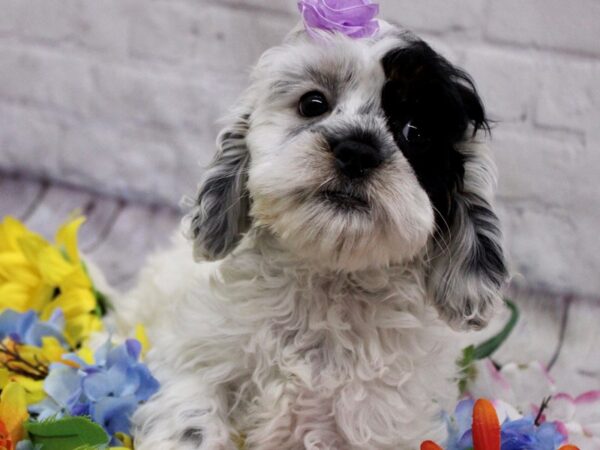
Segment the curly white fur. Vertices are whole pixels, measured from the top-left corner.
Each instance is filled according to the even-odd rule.
[[[413,449],[424,436],[439,436],[444,431],[439,412],[457,395],[454,378],[458,342],[431,306],[424,304],[425,288],[420,263],[343,274],[317,270],[281,250],[271,236],[251,233],[234,253],[221,262],[195,265],[188,244],[180,240],[175,249],[152,261],[141,276],[143,281],[129,299],[141,307],[127,314],[126,305],[121,310],[122,317],[147,322],[154,347],[149,357],[151,368],[163,383],[161,393],[136,413],[136,449],[205,449],[232,448],[230,434],[246,433],[248,449]],[[182,438],[198,429],[203,441]]]
[[[447,324],[482,326],[497,300],[503,266],[496,219],[490,208],[495,174],[486,149],[467,134],[460,150],[465,160],[464,178],[453,198],[457,214],[446,235],[436,235],[433,205],[410,164],[398,147],[381,106],[381,90],[387,79],[380,62],[384,54],[407,43],[407,36],[387,26],[378,38],[357,41],[331,34],[316,43],[300,32],[293,33],[283,46],[269,50],[261,59],[230,126],[220,135],[218,155],[202,181],[196,204],[186,222],[195,250],[184,238],[176,238],[172,249],[151,259],[136,289],[118,302],[118,319],[123,327],[145,322],[153,345],[148,364],[162,383],[161,391],[134,415],[136,450],[235,449],[231,436],[244,435],[247,449],[266,450],[334,449],[345,450],[413,450],[424,437],[441,438],[445,432],[440,410],[456,397],[456,366],[460,337]],[[327,141],[332,135],[342,138],[349,131],[369,136],[386,160],[359,188],[340,179]],[[312,89],[327,91],[333,111],[316,122],[299,116],[296,107],[299,96]],[[324,187],[363,196],[369,212],[333,204],[322,196]]]

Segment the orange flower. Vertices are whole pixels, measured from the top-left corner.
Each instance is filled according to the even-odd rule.
[[[10,435],[7,430],[6,426],[2,420],[0,420],[0,450],[12,450],[13,448],[13,443]]]
[[[501,428],[495,407],[489,400],[484,399],[480,399],[475,402],[473,409],[472,426],[473,450],[500,450],[501,446]],[[424,441],[421,445],[420,450],[442,450],[444,449],[432,441]],[[564,445],[558,450],[579,450],[579,448],[573,445]]]
[[[421,450],[443,450],[442,447],[441,447],[432,441],[425,441],[421,444],[420,449]]]
[[[4,388],[0,397],[0,450],[13,450],[15,444],[21,440],[24,434],[23,423],[28,417],[25,396],[25,389],[15,382],[10,382]]]
[[[491,402],[485,399],[480,399],[475,402],[473,413],[473,421],[472,428],[474,448],[477,450],[500,450],[501,429],[495,408]]]

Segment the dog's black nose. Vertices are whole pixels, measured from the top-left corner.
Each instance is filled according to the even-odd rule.
[[[336,165],[343,174],[352,179],[365,176],[369,171],[377,167],[382,163],[383,159],[379,150],[368,143],[351,139],[347,139],[339,142],[333,145],[333,150],[336,160]]]

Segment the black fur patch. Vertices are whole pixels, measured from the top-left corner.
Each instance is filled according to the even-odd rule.
[[[188,428],[181,434],[181,441],[193,443],[199,447],[203,441],[203,429],[199,428]]]
[[[468,265],[467,270],[480,276],[487,276],[491,285],[498,289],[505,280],[507,273],[503,252],[499,242],[500,231],[496,215],[492,212],[491,207],[484,199],[477,197],[474,202],[468,205],[467,210],[467,215],[474,225],[476,232],[475,248],[468,261]]]
[[[452,198],[455,191],[460,188],[464,173],[464,158],[454,147],[463,139],[470,124],[474,130],[489,129],[485,116],[484,108],[469,76],[443,58],[422,41],[414,39],[409,45],[391,51],[381,60],[387,80],[382,91],[382,106],[396,143],[412,166],[420,183],[428,194],[436,211],[436,222],[439,229],[445,229],[451,218],[453,210]],[[417,142],[408,142],[403,135],[403,129],[409,121],[421,130],[422,138]]]

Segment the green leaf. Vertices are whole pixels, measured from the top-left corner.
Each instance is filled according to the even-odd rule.
[[[465,392],[469,381],[473,380],[475,378],[476,374],[475,366],[473,366],[475,351],[475,347],[471,345],[463,349],[462,356],[458,361],[458,365],[460,369],[458,382],[459,390],[461,395]]]
[[[500,332],[496,335],[477,346],[471,345],[463,349],[462,356],[457,362],[460,370],[459,375],[458,384],[461,395],[466,391],[468,383],[476,378],[477,374],[475,366],[473,364],[475,361],[487,358],[493,354],[506,340],[518,322],[519,314],[517,306],[511,301],[506,298],[505,302],[507,306],[511,311],[511,315],[508,321]]]
[[[42,422],[27,422],[24,426],[28,433],[30,439],[34,445],[41,445],[43,450],[61,450],[94,449],[103,448],[107,446],[110,439],[102,427],[88,419],[83,417],[68,417],[57,420],[52,419]]]
[[[87,266],[82,260],[81,265],[86,274],[92,282],[92,288],[96,301],[96,307],[94,311],[95,314],[100,317],[104,317],[109,310],[113,309],[110,301],[108,297],[103,293],[97,290],[89,273]]]
[[[480,360],[491,356],[506,340],[514,328],[519,318],[519,312],[517,307],[511,300],[507,299],[504,301],[511,312],[511,315],[508,321],[502,330],[496,335],[485,341],[481,344],[475,347],[473,356],[475,360]]]
[[[96,300],[97,304],[95,312],[99,317],[104,317],[108,311],[112,309],[112,306],[109,299],[106,295],[99,291],[93,286],[93,290]]]

